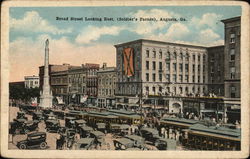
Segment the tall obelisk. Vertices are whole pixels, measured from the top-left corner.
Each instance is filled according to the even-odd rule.
[[[52,92],[50,88],[49,79],[49,40],[47,39],[45,43],[45,53],[44,70],[43,87],[43,89],[41,93],[40,100],[40,105],[38,106],[45,108],[51,108],[52,106]]]

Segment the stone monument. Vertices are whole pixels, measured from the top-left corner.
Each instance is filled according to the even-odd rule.
[[[49,40],[47,39],[45,43],[45,55],[44,68],[44,72],[43,85],[40,98],[40,102],[39,106],[43,108],[51,108],[52,106],[52,98],[53,100],[52,92],[50,88],[49,79]]]

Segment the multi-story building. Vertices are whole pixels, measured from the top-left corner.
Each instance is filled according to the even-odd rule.
[[[32,75],[34,76],[26,76],[24,77],[25,81],[25,88],[35,88],[39,87],[39,76]]]
[[[225,108],[227,111],[227,117],[229,120],[229,122],[235,122],[236,120],[240,121],[240,100],[241,94],[240,92],[241,88],[240,83],[241,85],[241,77],[240,58],[240,54],[241,56],[240,50],[241,24],[241,17],[233,17],[235,18],[231,18],[223,20],[221,21],[224,23],[225,35],[225,43],[224,56],[225,60],[224,65],[224,70],[225,98],[224,97]]]
[[[68,93],[70,97],[70,102],[73,102],[78,104],[80,103],[84,103],[83,99],[82,101],[84,95],[86,95],[86,69],[83,64],[81,67],[73,68],[68,70],[68,79],[69,83],[68,88]]]
[[[84,66],[86,69],[86,94],[88,95],[88,99],[89,101],[87,102],[95,104],[97,96],[98,90],[98,83],[97,72],[99,69],[99,64],[86,63]]]
[[[220,45],[222,46],[216,46],[207,48],[208,52],[208,56],[207,65],[205,64],[203,67],[203,68],[207,66],[208,68],[208,92],[212,94],[212,96],[224,96],[224,45]]]
[[[99,71],[97,71],[98,81],[98,106],[103,107],[113,107],[115,104],[115,92],[116,74],[116,68],[114,67],[107,67],[106,63],[104,63],[102,68],[99,69]]]
[[[158,98],[152,104],[158,105],[161,104],[169,107],[169,112],[178,112],[182,110],[183,105],[180,98],[161,98],[164,96],[180,97],[185,96],[202,96],[207,93],[207,69],[206,65],[207,57],[207,51],[206,47],[180,44],[158,41],[140,39],[138,40],[126,43],[115,45],[117,52],[117,71],[118,77],[116,95],[121,96],[138,96],[141,92],[149,98]],[[125,73],[127,69],[132,71],[132,75],[128,76]],[[130,53],[125,53],[124,51],[130,47]]]

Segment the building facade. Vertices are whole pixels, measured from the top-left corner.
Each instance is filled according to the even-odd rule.
[[[227,109],[227,117],[230,123],[231,122],[235,122],[236,120],[240,121],[240,112],[241,82],[241,76],[240,59],[241,51],[240,47],[241,41],[240,43],[241,31],[241,17],[235,17],[229,19],[221,20],[224,24],[225,34],[225,43],[224,56],[225,60],[224,67],[225,68],[224,72],[225,96],[224,101],[225,105],[225,109]]]
[[[25,88],[38,88],[39,86],[39,76],[32,75],[34,76],[26,76],[24,77],[25,81]]]
[[[219,46],[211,47],[207,48],[208,52],[208,58],[207,62],[208,72],[208,92],[211,93],[210,96],[220,96],[220,97],[224,96],[224,45]]]
[[[98,79],[98,106],[101,107],[113,107],[115,104],[115,92],[116,76],[116,68],[114,67],[107,67],[105,63],[102,68],[101,67],[97,73]]]
[[[84,103],[84,101],[82,101],[84,95],[86,95],[86,69],[83,64],[81,67],[69,69],[68,72],[68,79],[69,83],[68,90],[70,104],[72,102],[77,104]]]
[[[181,98],[187,96],[203,96],[208,93],[207,86],[208,79],[206,63],[208,55],[205,47],[172,43],[157,41],[147,40],[139,40],[117,45],[115,46],[117,50],[117,66],[118,78],[116,94],[126,96],[139,96],[142,90],[143,96],[154,99],[152,104],[157,105],[161,102],[163,106],[168,106],[169,112],[178,112],[182,111],[183,104]],[[131,47],[133,51],[130,56],[133,56],[133,63],[130,63],[130,66],[124,65],[126,58],[124,54],[124,49]],[[132,76],[128,77],[124,72],[124,67],[128,67],[133,68],[134,71]],[[164,98],[164,96],[168,96],[168,98]]]
[[[88,103],[90,103],[95,104],[96,102],[98,91],[98,84],[97,71],[98,71],[100,66],[98,65],[100,64],[87,63],[83,66],[86,68],[86,93],[88,96]]]

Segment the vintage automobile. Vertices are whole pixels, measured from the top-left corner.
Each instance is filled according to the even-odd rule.
[[[24,140],[17,142],[17,147],[20,149],[29,149],[36,148],[45,149],[47,146],[46,137],[46,133],[44,132],[34,132],[36,133],[32,133],[27,135],[27,139],[25,140]]]
[[[67,146],[68,148],[72,148],[73,145],[75,141],[76,130],[74,129],[66,128],[66,134]]]
[[[134,147],[143,148],[145,143],[145,139],[143,137],[136,135],[126,135],[125,138],[127,138],[133,141],[134,143]]]
[[[17,112],[17,116],[16,119],[24,119],[28,120],[27,116],[26,118],[25,116],[25,112],[21,111],[22,112]]]
[[[125,150],[129,148],[133,148],[134,144],[135,143],[131,140],[127,138],[117,138],[119,139],[115,139],[113,142],[115,147],[115,150]]]
[[[22,105],[18,108],[20,108],[20,110],[26,112],[28,114],[32,115],[34,111],[35,112],[37,108],[36,106],[26,105]]]
[[[44,117],[42,113],[43,112],[34,112],[32,118],[33,120],[37,120],[40,121],[44,119]]]
[[[141,136],[144,138],[145,138],[146,141],[150,141],[153,145],[154,144],[156,140],[160,138],[158,131],[158,130],[151,128],[144,127],[140,129]]]
[[[54,132],[55,133],[59,132],[59,131],[61,127],[60,126],[60,122],[57,120],[46,120],[45,125],[46,123],[46,128],[47,132]]]
[[[156,140],[155,145],[156,146],[158,150],[176,150],[176,146],[177,144],[176,140],[172,139],[170,139],[160,138]]]
[[[127,135],[129,130],[129,125],[125,124],[110,124],[110,132],[111,132],[117,135],[122,136]]]
[[[103,144],[105,140],[104,141],[105,134],[103,132],[99,131],[91,131],[90,133],[90,137],[95,139],[94,143],[95,141],[95,144]]]
[[[50,114],[45,114],[44,117],[45,121],[48,120],[57,120],[57,116],[52,112],[48,113]]]
[[[65,117],[65,127],[70,128],[75,128],[76,127],[75,122],[76,118],[74,117]]]
[[[76,149],[79,150],[87,150],[91,149],[91,148],[94,143],[94,138],[83,138],[79,139],[76,143]]]
[[[86,126],[86,121],[82,119],[80,120],[75,120],[75,125],[77,132],[80,132],[80,127],[85,126]]]
[[[105,133],[106,131],[106,123],[96,123],[96,126],[97,130],[101,131]]]
[[[84,126],[80,127],[80,133],[79,133],[81,137],[82,138],[89,137],[90,136],[90,132],[94,130],[92,127],[87,126]]]
[[[39,121],[36,120],[32,121],[28,121],[25,119],[15,119],[14,121],[10,123],[10,128],[9,132],[12,134],[27,134],[28,132],[37,131],[38,129],[38,125]]]
[[[54,113],[58,118],[59,119],[63,120],[65,116],[65,113],[62,111],[53,111],[53,115]]]

